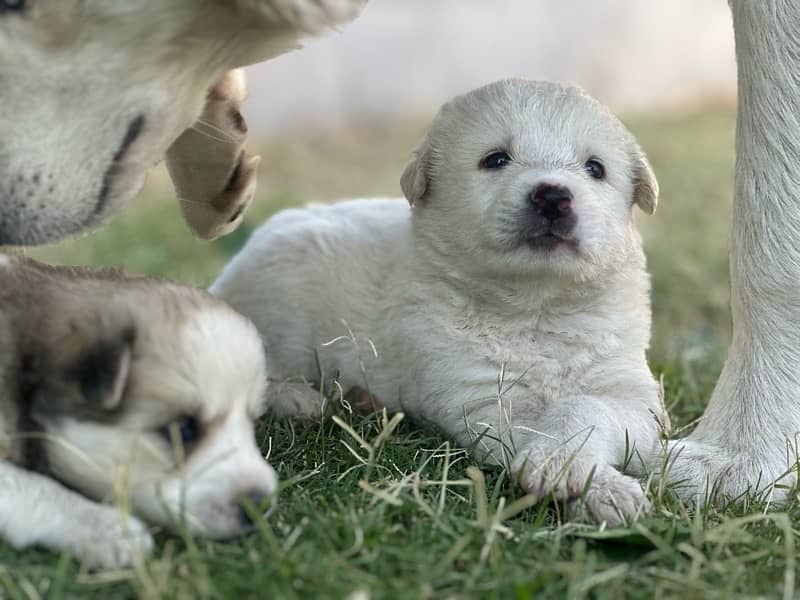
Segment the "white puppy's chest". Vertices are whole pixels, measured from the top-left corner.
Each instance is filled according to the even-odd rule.
[[[556,322],[545,319],[533,320],[510,320],[501,324],[485,318],[452,318],[448,324],[433,318],[425,327],[430,331],[448,331],[422,348],[406,335],[405,345],[414,356],[413,368],[407,372],[401,400],[404,409],[426,411],[432,403],[458,406],[499,396],[516,399],[534,410],[541,409],[563,398],[585,394],[590,384],[591,373],[603,359],[604,355],[621,345],[617,337],[601,335],[578,322],[567,320]]]

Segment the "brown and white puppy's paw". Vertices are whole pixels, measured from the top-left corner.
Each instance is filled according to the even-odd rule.
[[[133,566],[151,554],[154,546],[153,538],[144,522],[133,516],[121,514],[115,507],[93,504],[85,515],[85,523],[93,523],[91,528],[81,530],[71,543],[69,549],[86,567],[109,570]]]
[[[240,111],[246,96],[245,76],[241,68],[226,73],[209,91],[203,113],[193,127],[185,131],[166,152],[166,164],[181,204],[183,216],[194,233],[203,239],[214,239],[230,233],[238,227],[255,195],[257,174],[260,157],[249,153],[244,147],[247,135],[247,125]]]
[[[70,552],[86,566],[95,569],[115,569],[131,567],[151,554],[154,546],[153,539],[145,524],[134,516],[122,514],[116,507],[99,504],[64,487],[58,482],[41,474],[23,469],[6,461],[0,461],[0,483],[4,493],[0,501],[0,535],[17,549],[37,544],[60,551]]]

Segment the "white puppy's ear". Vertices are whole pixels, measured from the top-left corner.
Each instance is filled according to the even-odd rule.
[[[430,159],[431,153],[427,138],[417,149],[414,153],[412,159],[406,167],[401,177],[401,188],[410,205],[413,206],[424,198],[429,189],[430,167]]]
[[[634,159],[633,186],[633,201],[646,213],[651,215],[655,212],[657,204],[659,190],[658,183],[652,168],[646,157],[641,151],[637,149]]]

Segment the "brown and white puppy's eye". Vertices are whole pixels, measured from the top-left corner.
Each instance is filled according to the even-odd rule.
[[[181,461],[185,456],[185,451],[192,448],[198,441],[202,434],[202,427],[198,419],[192,416],[183,416],[159,428],[158,432],[171,444],[172,448],[179,452]]]
[[[499,151],[493,151],[482,159],[479,164],[479,168],[486,170],[498,170],[504,168],[513,161],[507,152],[501,150]]]
[[[599,159],[593,158],[587,161],[584,166],[585,171],[594,179],[599,180],[604,180],[606,175],[605,167]]]

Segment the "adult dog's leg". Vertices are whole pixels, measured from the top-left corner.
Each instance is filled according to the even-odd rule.
[[[153,541],[144,524],[134,517],[121,514],[116,508],[96,503],[65,488],[57,482],[34,472],[27,471],[5,461],[0,461],[0,536],[16,548],[38,545],[54,550],[71,552],[89,567],[118,568],[132,565],[136,558],[149,554],[153,546]]]
[[[732,0],[739,75],[736,177],[731,249],[731,296],[734,338],[724,368],[702,421],[687,439],[670,442],[668,479],[685,498],[702,502],[740,496],[747,491],[767,491],[776,502],[784,499],[796,478],[797,443],[800,436],[800,6],[793,0]]]
[[[166,152],[166,164],[180,201],[183,215],[195,234],[205,239],[214,239],[231,232],[237,228],[255,194],[257,167],[261,157],[251,155],[244,147],[248,129],[240,111],[246,96],[245,73],[239,69],[227,72],[209,91],[203,113],[194,126],[183,133]]]

